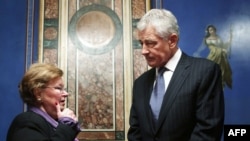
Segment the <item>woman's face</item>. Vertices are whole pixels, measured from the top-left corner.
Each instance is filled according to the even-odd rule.
[[[61,77],[53,79],[47,84],[47,86],[42,89],[39,95],[40,99],[40,109],[47,113],[52,117],[55,119],[57,119],[57,115],[56,104],[60,104],[61,110],[63,110],[65,105],[66,98],[68,97],[68,93],[64,90],[64,85],[63,81]]]
[[[214,28],[213,27],[209,27],[208,30],[208,31],[210,35],[214,35],[216,33]]]

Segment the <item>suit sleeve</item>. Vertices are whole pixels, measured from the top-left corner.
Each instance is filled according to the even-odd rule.
[[[7,141],[73,141],[75,138],[78,132],[73,129],[69,126],[64,124],[59,123],[59,124],[56,130],[51,127],[46,121],[37,116],[36,118],[20,117],[16,118],[13,122],[9,129],[7,137]]]
[[[130,127],[128,131],[128,141],[140,141],[141,139],[141,134],[139,126],[139,123],[135,107],[134,108],[135,102],[135,98],[134,94],[136,94],[136,81],[134,84],[133,90],[132,105],[130,110],[130,114],[129,121]]]
[[[216,64],[211,67],[206,69],[207,73],[202,75],[204,75],[201,80],[200,86],[197,94],[196,107],[196,119],[197,121],[194,129],[192,134],[191,135],[190,141],[220,141],[223,129],[224,119],[224,100],[222,82],[221,70],[217,64]]]

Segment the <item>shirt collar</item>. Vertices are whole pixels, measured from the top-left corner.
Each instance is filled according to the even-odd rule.
[[[45,118],[47,122],[49,122],[55,129],[58,125],[58,122],[55,120],[45,112],[40,109],[36,107],[29,107],[29,111],[30,110],[38,114],[44,118]]]
[[[177,65],[181,57],[182,53],[182,52],[179,47],[178,49],[172,58],[170,58],[170,59],[165,66],[167,68],[172,72],[174,72]]]

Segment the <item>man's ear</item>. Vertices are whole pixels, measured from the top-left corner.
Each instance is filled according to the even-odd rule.
[[[169,42],[170,47],[176,47],[179,39],[179,37],[176,33],[172,33],[169,37],[168,40],[168,44]]]

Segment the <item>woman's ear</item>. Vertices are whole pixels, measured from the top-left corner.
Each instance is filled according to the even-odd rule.
[[[33,91],[34,95],[37,100],[37,101],[41,101],[41,89],[39,88],[35,88]]]

